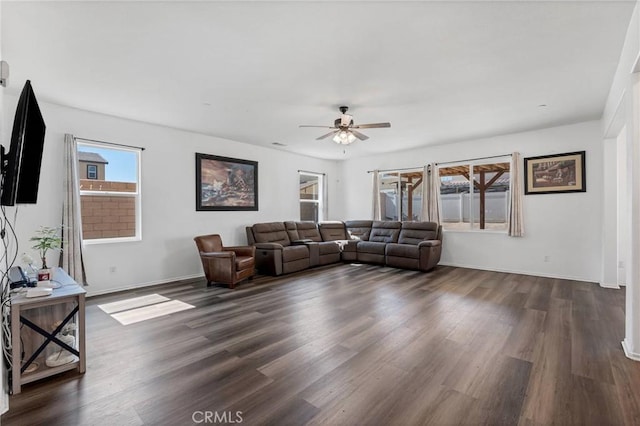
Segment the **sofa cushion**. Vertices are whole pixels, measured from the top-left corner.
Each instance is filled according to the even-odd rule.
[[[236,270],[239,271],[249,268],[253,267],[255,262],[253,256],[236,256],[235,263]]]
[[[322,222],[318,224],[319,231],[323,241],[347,240],[348,239],[344,223],[342,222]]]
[[[310,240],[316,242],[321,242],[323,241],[317,226],[316,222],[308,222],[295,222],[296,227],[299,239],[303,239]]]
[[[425,240],[433,240],[437,239],[438,224],[434,222],[402,222],[402,227],[398,239],[398,243],[416,245]]]
[[[369,238],[369,241],[388,243],[394,243],[398,241],[398,237],[400,232],[401,224],[400,222],[392,221],[374,221]]]
[[[273,222],[269,223],[259,223],[253,225],[253,232],[256,243],[277,243],[286,246],[290,245],[290,240],[285,229],[285,225],[281,222]]]
[[[330,241],[328,242],[323,242],[319,243],[319,252],[320,256],[330,254],[340,253],[340,248],[339,244]]]
[[[391,243],[386,245],[386,256],[404,257],[409,258],[418,259],[420,255],[420,251],[417,245]]]
[[[384,255],[385,253],[385,249],[386,243],[382,242],[360,241],[357,245],[357,253],[366,253]]]
[[[282,252],[282,262],[289,262],[302,259],[309,259],[309,249],[304,245],[297,245],[295,246],[290,246],[285,248]]]
[[[296,223],[293,221],[285,221],[284,224],[289,240],[292,241],[300,240],[302,239],[299,235],[297,231]]]
[[[369,220],[353,220],[351,221],[346,221],[345,224],[348,234],[349,238],[360,239],[358,240],[368,241],[370,234],[373,221]]]

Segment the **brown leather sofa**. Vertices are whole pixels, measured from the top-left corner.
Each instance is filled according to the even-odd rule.
[[[291,241],[298,243],[302,242],[309,248],[310,258],[310,267],[340,262],[341,258],[340,253],[340,246],[331,240],[325,242],[320,233],[318,226],[315,222],[297,222],[289,221],[284,223],[287,232]]]
[[[401,228],[398,237],[397,243],[391,242],[386,245],[385,250],[385,259],[386,265],[399,268],[426,271],[433,269],[437,264],[441,255],[441,226],[433,222],[402,222]]]
[[[436,266],[441,257],[442,237],[441,225],[431,222],[413,222],[353,220],[344,222],[322,222],[318,224],[311,222],[277,222],[257,224],[246,228],[248,243],[256,247],[256,264],[259,271],[273,275],[280,275],[305,269],[309,267],[331,264],[341,261],[371,263],[416,270],[427,271]]]
[[[368,240],[362,240],[357,243],[357,261],[367,263],[385,264],[385,250],[388,243],[397,243],[401,227],[401,223],[396,221],[373,221]]]
[[[283,222],[272,222],[270,223],[259,223],[246,228],[246,232],[249,245],[255,246],[256,250],[256,267],[260,272],[275,276],[294,272],[306,269],[310,267],[310,254],[308,246],[303,243],[296,242],[292,244]]]

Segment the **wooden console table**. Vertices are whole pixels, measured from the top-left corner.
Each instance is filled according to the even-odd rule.
[[[24,293],[16,294],[11,296],[12,369],[12,394],[20,394],[22,385],[59,373],[77,368],[79,373],[84,373],[86,369],[85,334],[85,299],[86,291],[79,285],[61,268],[52,268],[52,282],[62,286],[53,290],[52,295],[32,298],[26,298]],[[79,360],[55,367],[48,367],[45,363],[47,346],[51,344],[57,350],[63,348],[77,356]],[[76,327],[75,333],[76,347],[71,347],[57,338],[57,334],[68,324],[75,321]],[[37,348],[27,353],[27,344],[30,340]],[[27,368],[37,362],[38,367],[34,372],[26,372]],[[62,312],[62,318],[56,318],[53,314],[55,310]],[[54,329],[53,324],[57,322],[61,323]],[[27,339],[26,332],[30,334],[31,339]],[[25,352],[23,360],[23,343]],[[69,306],[71,310],[65,313]]]

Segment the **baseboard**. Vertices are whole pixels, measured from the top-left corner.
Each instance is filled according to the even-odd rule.
[[[595,283],[598,281],[596,280],[589,279],[585,277],[579,277],[567,275],[550,274],[538,272],[526,271],[511,269],[493,268],[489,268],[485,266],[478,265],[456,264],[457,263],[444,262],[440,261],[439,265],[481,270],[496,272],[508,273],[515,274],[532,276],[577,281],[587,282],[591,282]]]
[[[603,288],[616,289],[620,289],[620,286],[617,284],[609,284],[601,282],[598,284]]]
[[[2,388],[2,393],[0,396],[0,415],[1,415],[7,412],[9,408],[9,395],[8,390],[4,388],[4,382]]]
[[[0,416],[9,410],[9,393],[8,376],[8,372],[4,364],[4,357],[0,354],[0,389],[1,387],[0,396]],[[4,330],[0,327],[0,342],[4,341],[4,335],[3,337]]]
[[[170,278],[161,280],[152,281],[140,284],[102,290],[96,291],[91,291],[91,286],[85,287],[88,291],[87,297],[97,296],[131,290],[160,285],[166,284],[173,283],[177,281],[183,281],[204,278],[204,274],[195,274],[186,276]]]
[[[626,339],[621,342],[624,352],[627,357],[628,358],[636,361],[640,361],[640,354],[636,353],[630,351],[627,344],[626,343]]]

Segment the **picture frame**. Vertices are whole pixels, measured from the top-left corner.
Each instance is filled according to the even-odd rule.
[[[196,211],[258,211],[258,162],[254,161],[218,156],[201,153],[196,153]]]
[[[525,195],[538,194],[564,193],[579,192],[586,192],[586,176],[585,151],[574,152],[533,157],[524,158],[524,172]]]

